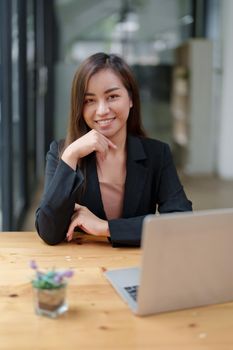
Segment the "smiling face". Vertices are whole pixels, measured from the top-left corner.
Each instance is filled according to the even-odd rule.
[[[88,82],[84,100],[83,115],[85,121],[89,128],[94,129],[110,139],[117,144],[124,142],[126,138],[127,126],[127,121],[130,109],[132,106],[132,102],[130,97],[120,78],[110,69],[103,69],[91,76]]]

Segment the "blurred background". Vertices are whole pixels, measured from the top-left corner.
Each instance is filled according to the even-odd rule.
[[[232,115],[233,105],[232,85],[233,79],[232,63],[233,59],[233,0],[22,0],[0,0],[0,230],[34,230],[34,212],[39,202],[43,188],[43,179],[46,153],[52,140],[64,138],[66,131],[72,76],[82,60],[97,51],[113,52],[123,56],[133,69],[140,88],[141,95],[143,122],[149,136],[166,142],[170,145],[178,171],[188,196],[192,201],[195,210],[218,208],[233,207],[233,119]]]

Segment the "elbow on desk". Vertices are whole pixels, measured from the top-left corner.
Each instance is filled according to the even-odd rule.
[[[38,233],[38,234],[43,241],[47,244],[51,246],[54,246],[59,244],[60,243],[62,242],[60,241],[54,240],[54,239],[45,234],[45,235],[37,231]]]
[[[41,239],[47,244],[53,246],[53,245],[57,245],[63,241],[64,240],[59,239],[55,236],[55,232],[49,230],[47,231],[43,231],[39,229],[37,225],[36,224],[37,232],[38,234]]]
[[[54,222],[47,217],[43,217],[43,213],[41,212],[37,212],[36,215],[36,219],[35,224],[37,232],[40,237],[46,244],[51,245],[56,245],[64,241],[65,237],[63,237],[64,235],[59,232],[61,230],[57,230],[54,224]]]

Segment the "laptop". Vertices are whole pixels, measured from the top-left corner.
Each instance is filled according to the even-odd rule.
[[[136,315],[146,315],[202,306],[212,304],[233,301],[233,208],[231,209],[219,209],[195,212],[157,215],[148,215],[144,220],[142,230],[142,255],[140,267],[134,267],[109,270],[104,273],[108,280]]]

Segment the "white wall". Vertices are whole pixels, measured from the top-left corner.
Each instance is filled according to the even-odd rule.
[[[223,56],[222,65],[223,72],[222,75],[222,97],[220,114],[219,133],[219,147],[218,162],[217,166],[219,175],[224,178],[233,179],[233,23],[232,19],[233,9],[233,0],[222,0],[222,22],[223,26],[222,31],[222,41],[223,45],[222,58]]]

